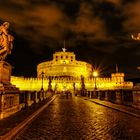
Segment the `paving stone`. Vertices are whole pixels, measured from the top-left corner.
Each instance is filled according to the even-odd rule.
[[[83,99],[76,97],[69,98],[67,99],[63,97],[57,97],[50,106],[43,111],[32,123],[32,124],[28,126],[28,128],[14,138],[14,140],[49,140],[140,140],[140,119],[130,115],[108,108],[105,107]]]

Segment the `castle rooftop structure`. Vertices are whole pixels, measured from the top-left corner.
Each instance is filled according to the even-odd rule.
[[[43,62],[37,65],[37,78],[42,77],[42,72],[44,73],[44,77],[50,77],[48,76],[55,77],[62,77],[66,76],[73,77],[80,77],[82,74],[85,77],[90,77],[92,74],[92,69],[93,69],[92,65],[86,62],[82,61],[80,61],[76,60],[76,57],[74,53],[72,52],[66,52],[66,51],[63,47],[63,51],[59,52],[55,52],[53,55],[53,60],[49,61]]]

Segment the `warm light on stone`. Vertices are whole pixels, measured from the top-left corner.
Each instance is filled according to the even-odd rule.
[[[140,34],[139,32],[137,36],[131,35],[131,36],[133,40],[137,40],[140,41]]]
[[[8,63],[4,61],[7,55],[10,54],[13,47],[13,36],[8,33],[9,29],[9,25],[11,25],[7,22],[5,22],[1,25],[0,26],[0,119],[2,119],[11,115],[15,113],[21,109],[20,107],[19,98],[19,94],[20,92],[18,88],[16,88],[16,86],[11,84],[11,76],[12,66]]]
[[[37,66],[37,77],[41,77],[41,73],[44,72],[44,76],[46,77],[50,76],[55,77],[55,76],[59,77],[61,76],[65,76],[80,77],[82,75],[85,77],[90,77],[92,74],[92,65],[89,64],[89,63],[81,61],[77,61],[75,57],[75,54],[72,52],[67,52],[63,51],[61,52],[57,52],[53,54],[53,59],[52,61],[48,61],[41,63]]]
[[[92,91],[95,86],[95,78],[92,76],[96,76],[96,85],[98,89],[108,89],[127,88],[132,88],[134,83],[130,82],[125,82],[124,79],[124,73],[115,73],[111,74],[111,77],[102,77],[102,78],[98,76],[98,72],[94,73],[92,72],[93,66],[88,63],[81,61],[77,61],[74,52],[69,52],[63,51],[61,52],[55,52],[53,55],[53,60],[40,63],[37,67],[37,78],[32,78],[16,77],[12,76],[11,79],[12,84],[13,84],[20,88],[20,90],[34,90],[39,91],[41,88],[42,81],[42,77],[41,73],[44,72],[43,86],[44,90],[48,89],[49,80],[48,76],[52,78],[52,87],[53,91],[55,89],[58,91],[68,90],[73,91],[74,87],[73,86],[74,82],[76,91],[81,89],[81,75],[84,77],[85,87],[87,90]],[[56,83],[57,84],[57,90],[56,88]]]

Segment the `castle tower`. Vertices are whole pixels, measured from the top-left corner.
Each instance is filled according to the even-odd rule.
[[[77,61],[74,52],[70,52],[66,51],[65,45],[63,49],[62,47],[62,51],[56,52],[53,55],[53,60],[40,63],[37,67],[37,77],[41,77],[41,73],[44,72],[44,76],[47,77],[51,76],[52,77],[61,77],[65,76],[70,77],[80,77],[82,74],[85,77],[90,77],[92,74],[92,65],[86,62],[81,61]]]
[[[116,73],[112,73],[111,76],[112,81],[116,83],[120,83],[124,82],[124,75],[125,77],[124,73],[120,73],[118,67],[117,63],[116,65]]]

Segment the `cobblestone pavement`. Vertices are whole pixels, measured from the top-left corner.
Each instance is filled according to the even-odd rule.
[[[115,109],[122,112],[126,113],[130,115],[136,116],[136,117],[140,118],[140,109],[135,108],[131,106],[128,106],[120,104],[112,103],[108,101],[96,99],[85,97],[80,97],[86,100],[88,100],[98,104],[101,105],[111,108]]]
[[[24,109],[23,109],[20,111],[14,114],[9,117],[5,118],[1,120],[0,121],[0,137],[7,133],[15,127],[20,123],[30,116],[31,115],[40,108],[44,105],[49,102],[51,98],[49,98],[43,101],[38,102],[40,103],[36,103],[29,107],[27,107]]]
[[[28,126],[25,130],[16,136],[13,140],[140,140],[140,119],[121,112],[108,108],[99,105],[94,103],[77,97],[67,98],[60,96],[53,101],[48,108],[47,108],[40,114],[38,118],[32,122],[32,124]]]

